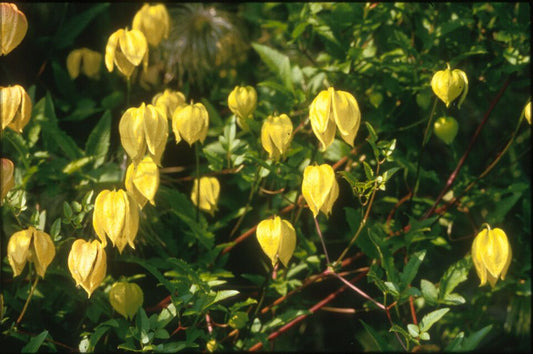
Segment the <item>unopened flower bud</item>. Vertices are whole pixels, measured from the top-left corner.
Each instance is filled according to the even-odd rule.
[[[480,286],[483,286],[488,281],[493,289],[498,279],[499,278],[504,279],[512,259],[512,251],[506,235],[504,231],[498,228],[492,229],[489,226],[477,234],[472,245],[472,259],[477,273],[481,281]]]
[[[142,306],[144,298],[142,289],[136,283],[120,282],[113,283],[113,285],[109,293],[109,300],[112,306],[116,311],[127,319],[132,319],[135,315],[138,309]]]
[[[105,60],[105,64],[108,71],[112,72],[115,64],[122,74],[129,78],[132,74],[134,69],[143,62],[144,71],[147,69],[148,61],[148,47],[146,39],[142,32],[134,29],[130,30],[124,29],[119,29],[110,36],[106,45]]]
[[[452,117],[440,117],[435,121],[434,126],[434,131],[437,137],[438,137],[448,145],[452,143],[456,136],[458,131],[458,124],[456,120]]]
[[[528,102],[524,109],[524,115],[529,124],[531,125],[531,102],[532,101]]]
[[[67,70],[70,76],[73,80],[79,76],[80,71],[86,76],[93,79],[97,79],[99,75],[102,58],[102,54],[98,52],[86,48],[74,49],[76,50],[71,51],[67,57]]]
[[[183,138],[191,147],[194,142],[199,141],[203,143],[207,135],[209,123],[209,118],[207,110],[202,103],[198,103],[194,104],[186,104],[178,107],[173,114],[172,119],[172,126],[176,139],[176,144]]]
[[[198,184],[198,179],[194,180],[193,188],[191,194],[191,199],[194,205],[207,212],[213,215],[217,209],[217,205],[220,191],[220,185],[218,180],[214,177],[201,177],[199,187]],[[199,195],[200,197],[198,201],[198,187],[199,189]]]
[[[307,166],[304,171],[302,186],[302,193],[315,218],[321,210],[327,217],[331,213],[332,207],[339,194],[339,187],[335,177],[335,173],[332,167],[326,163],[319,166]]]
[[[22,13],[14,3],[0,3],[0,55],[6,55],[18,46],[26,35],[28,27],[28,23],[26,17],[23,12]]]
[[[248,130],[248,125],[246,120],[250,118],[256,107],[257,101],[257,93],[255,89],[251,86],[236,86],[233,91],[229,94],[228,99],[228,105],[230,109],[237,117],[237,122],[239,126],[243,129]]]
[[[279,259],[283,265],[287,267],[296,245],[296,233],[294,228],[291,223],[277,216],[273,219],[262,220],[257,226],[256,235],[261,248],[270,259],[274,267]]]
[[[168,119],[172,119],[172,116],[177,107],[185,104],[186,100],[184,94],[178,91],[173,91],[165,88],[164,92],[155,95],[152,100],[152,104],[160,109],[165,112]]]
[[[13,188],[15,184],[14,177],[14,163],[10,160],[5,158],[1,158],[1,163],[0,180],[1,184],[0,189],[0,205],[1,205],[8,192]]]
[[[137,163],[132,162],[127,169],[125,179],[125,186],[128,193],[132,196],[139,206],[142,209],[148,200],[153,205],[155,205],[154,198],[159,186],[159,169],[150,156],[146,156],[143,160],[136,164]]]
[[[293,127],[291,119],[285,114],[281,114],[280,116],[269,116],[263,124],[261,131],[261,140],[263,148],[268,152],[270,159],[278,160],[287,150],[290,144],[292,135]]]
[[[72,245],[71,250],[68,256],[68,267],[74,280],[76,281],[76,286],[81,286],[87,293],[89,298],[94,291],[101,283],[106,275],[107,261],[105,250],[101,243],[97,239],[90,242],[78,238]]]
[[[154,5],[144,4],[142,8],[136,13],[133,19],[132,28],[143,32],[149,44],[157,47],[163,38],[168,38],[170,26],[170,21],[168,12],[164,4],[158,4]]]
[[[16,232],[11,237],[8,243],[7,250],[8,260],[14,272],[14,276],[18,276],[24,269],[26,262],[32,262],[38,275],[43,278],[48,267],[54,258],[56,253],[54,244],[49,235],[43,231],[38,230],[33,227],[29,227],[28,229]]]
[[[1,87],[0,85],[0,103],[1,125],[1,131],[8,127],[17,132],[22,133],[23,129],[28,123],[31,117],[32,107],[31,99],[23,87],[19,85],[13,85],[15,86]]]
[[[431,86],[435,94],[445,103],[447,108],[458,96],[462,95],[458,103],[458,108],[460,108],[468,92],[468,80],[464,71],[457,69],[451,70],[449,64],[447,64],[447,69],[436,72],[431,81]]]

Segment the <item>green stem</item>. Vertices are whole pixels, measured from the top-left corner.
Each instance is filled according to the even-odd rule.
[[[328,266],[330,265],[330,261],[329,257],[325,244],[317,219],[317,217],[314,217],[314,220],[318,235],[319,235],[326,259],[327,264]]]
[[[39,278],[38,274],[36,274],[36,278],[30,289],[30,292],[26,301],[23,308],[21,313],[16,321],[15,325],[17,326],[22,320],[28,307],[28,306],[33,294],[38,282]]]
[[[199,156],[200,152],[199,149],[199,145],[200,143],[198,141],[194,143],[195,145],[195,158],[196,170],[197,188],[196,217],[196,222],[200,221],[199,220],[199,215],[200,199],[201,201],[200,194],[200,167]]]
[[[234,227],[230,233],[230,238],[236,233],[242,222],[247,213],[249,212],[251,205],[252,200],[261,179],[260,176],[260,172],[261,166],[258,166],[256,173],[255,178],[252,184],[248,198],[247,204],[245,205],[245,209],[243,213],[238,220]]]

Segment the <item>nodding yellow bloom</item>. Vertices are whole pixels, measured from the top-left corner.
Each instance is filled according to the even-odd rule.
[[[0,55],[6,55],[18,46],[26,35],[28,27],[28,23],[26,17],[23,12],[22,13],[14,3],[0,3]]]
[[[164,4],[150,5],[145,3],[142,8],[135,14],[132,25],[133,29],[143,32],[149,44],[157,47],[163,38],[168,38],[170,26],[170,20],[168,12]]]
[[[230,109],[237,117],[237,122],[239,126],[243,129],[248,130],[248,125],[246,121],[253,113],[256,107],[257,101],[257,94],[255,89],[251,86],[236,86],[233,91],[229,94],[228,99],[228,105]]]
[[[321,91],[315,98],[310,106],[310,113],[309,117],[313,131],[321,144],[321,151],[326,150],[333,142],[336,130],[338,128],[341,138],[352,147],[360,125],[361,117],[360,109],[356,100],[353,95],[345,91],[335,90],[332,86],[327,90]]]
[[[506,235],[504,231],[498,228],[492,229],[488,227],[478,233],[473,242],[472,247],[472,259],[477,273],[481,281],[480,286],[483,286],[488,281],[493,289],[499,277],[503,280],[504,279],[512,259],[512,251]]]
[[[113,308],[120,314],[127,319],[132,319],[135,315],[138,309],[142,306],[144,298],[142,289],[136,283],[122,282],[115,282],[112,287],[109,293],[109,300]]]
[[[7,126],[18,133],[22,133],[23,129],[28,123],[31,117],[32,107],[31,99],[23,87],[19,85],[13,85],[15,86],[1,87],[0,85],[0,102],[1,124],[1,130],[3,131]]]
[[[524,109],[524,114],[526,119],[531,126],[531,102],[532,101],[528,102]]]
[[[18,276],[23,270],[27,261],[31,262],[35,265],[35,269],[38,275],[43,278],[48,267],[54,258],[56,253],[54,244],[50,236],[46,232],[38,230],[33,227],[29,227],[28,229],[16,232],[11,237],[8,242],[7,249],[8,260],[14,272],[14,276]]]
[[[123,115],[119,123],[119,130],[121,142],[123,147],[126,152],[134,162],[138,162],[144,157],[147,152],[153,159],[155,163],[159,165],[163,153],[166,146],[168,135],[168,122],[162,110],[150,104],[143,103],[137,108],[129,108]]]
[[[81,71],[84,75],[90,78],[95,79],[99,78],[100,68],[102,59],[102,55],[98,52],[91,50],[87,48],[80,48],[72,51],[68,54],[66,62],[67,64],[67,70],[71,78],[74,79],[78,77]]]
[[[431,82],[431,86],[435,94],[445,103],[447,108],[458,96],[462,95],[458,103],[458,108],[460,108],[468,92],[468,80],[464,71],[457,69],[451,70],[448,63],[446,70],[437,71],[432,78]]]
[[[122,74],[129,78],[132,74],[135,68],[143,62],[143,67],[146,72],[148,61],[148,45],[145,36],[141,31],[133,29],[131,30],[123,29],[119,29],[110,36],[106,45],[105,58],[105,64],[108,71],[112,72],[115,64]]]
[[[207,135],[209,124],[209,118],[208,113],[205,107],[202,103],[198,103],[194,104],[186,104],[179,106],[174,112],[172,118],[172,127],[177,143],[181,142],[182,137],[191,147],[194,142],[199,141],[203,143]]]
[[[14,177],[14,163],[10,160],[5,158],[1,158],[1,163],[0,180],[1,184],[0,189],[0,205],[2,204],[4,199],[9,191],[13,188],[15,184]]]
[[[172,116],[177,107],[186,104],[186,99],[184,94],[178,91],[174,91],[169,89],[165,89],[164,92],[155,95],[152,100],[152,104],[160,109],[165,112],[168,119],[172,119]]]
[[[261,131],[261,140],[263,148],[268,152],[270,159],[279,160],[280,157],[285,154],[290,144],[292,136],[293,127],[291,119],[285,114],[281,114],[280,116],[269,116],[263,123]]]
[[[200,196],[198,201],[198,179],[194,180],[193,188],[191,194],[191,199],[194,205],[207,212],[213,215],[217,208],[217,204],[219,196],[220,190],[220,185],[218,180],[214,177],[201,177],[199,182]]]
[[[125,179],[125,186],[128,193],[132,196],[139,206],[142,209],[148,200],[153,205],[155,205],[154,198],[158,188],[160,180],[159,177],[159,170],[151,157],[147,156],[137,164],[132,162],[127,169]]]
[[[139,210],[137,204],[134,199],[123,190],[119,189],[118,191],[114,190],[113,191],[105,190],[101,191],[96,198],[94,206],[93,219],[93,226],[104,247],[107,245],[106,236],[110,239],[112,243],[121,254],[126,244],[129,244],[131,248],[135,249],[134,240],[138,232],[139,220]]]
[[[71,250],[68,256],[68,267],[74,280],[76,281],[76,286],[81,286],[87,293],[89,298],[94,291],[102,282],[106,274],[107,262],[105,250],[101,243],[97,239],[90,242],[78,238],[72,245]]]
[[[259,243],[264,252],[270,259],[274,267],[279,259],[283,265],[287,267],[290,259],[295,249],[296,243],[296,233],[294,228],[291,223],[277,216],[273,219],[262,220],[257,226],[256,235]]]
[[[339,187],[335,177],[335,173],[332,167],[326,163],[319,166],[307,166],[304,171],[302,186],[302,193],[315,218],[321,210],[327,217],[331,213],[332,207],[339,194]]]

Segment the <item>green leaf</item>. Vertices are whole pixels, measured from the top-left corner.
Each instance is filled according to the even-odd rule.
[[[468,257],[461,260],[452,265],[448,269],[440,279],[439,296],[438,295],[439,300],[442,300],[455,289],[456,286],[463,282],[467,280],[468,274],[472,265],[471,259],[472,258]]]
[[[111,127],[111,113],[107,109],[104,113],[99,121],[91,132],[87,140],[85,147],[85,154],[88,156],[94,156],[94,168],[96,168],[103,164],[110,145]]]
[[[44,329],[44,331],[37,335],[31,338],[31,339],[21,350],[22,353],[36,353],[39,349],[44,341],[48,335],[48,331]]]
[[[402,289],[402,291],[407,288],[415,277],[418,271],[420,265],[424,259],[426,254],[426,250],[422,250],[412,254],[408,262],[400,276],[400,282]]]
[[[418,338],[420,333],[420,330],[418,326],[414,324],[408,324],[407,327],[409,334],[414,338]]]
[[[277,75],[284,84],[286,88],[293,92],[294,92],[293,84],[291,78],[291,73],[290,62],[289,57],[276,50],[264,45],[259,44],[254,42],[252,46],[260,56],[262,60],[273,73]]]
[[[222,291],[218,291],[215,297],[215,298],[211,304],[213,304],[219,302],[228,298],[236,295],[239,294],[239,291],[235,290],[220,290]]]
[[[465,303],[467,301],[462,296],[456,293],[449,293],[451,294],[447,294],[445,297],[440,303],[448,305],[460,305]]]
[[[450,310],[449,308],[443,308],[434,311],[424,316],[420,322],[419,326],[420,330],[420,332],[426,332]]]
[[[471,351],[475,350],[483,338],[491,331],[492,327],[492,325],[488,325],[473,333],[462,341],[460,350],[463,351]]]
[[[437,303],[438,295],[438,291],[437,289],[432,282],[428,281],[429,280],[422,279],[420,283],[420,287],[421,289],[422,295],[429,305],[436,305]]]
[[[386,339],[385,339],[374,330],[371,326],[366,324],[363,320],[359,320],[359,321],[370,335],[374,342],[378,350],[378,351],[385,352],[390,350],[390,348]]]

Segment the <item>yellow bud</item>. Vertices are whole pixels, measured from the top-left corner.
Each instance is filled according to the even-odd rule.
[[[185,104],[186,100],[184,94],[178,91],[173,91],[166,88],[163,93],[159,93],[154,96],[152,100],[152,104],[157,107],[161,109],[166,115],[167,119],[172,119],[172,116],[177,107]]]
[[[138,232],[139,220],[139,210],[134,199],[123,190],[120,189],[117,191],[102,190],[97,196],[95,202],[93,216],[93,226],[104,247],[107,245],[106,236],[110,239],[113,245],[117,247],[121,254],[126,244],[129,244],[131,248],[135,249],[134,240]]]
[[[119,130],[121,142],[123,147],[126,152],[134,162],[140,161],[144,156],[147,151],[157,165],[159,164],[167,142],[168,134],[168,122],[163,112],[158,108],[150,104],[143,103],[137,108],[129,108],[123,115],[119,123]]]
[[[73,79],[78,78],[80,71],[87,77],[95,79],[99,77],[100,65],[101,65],[102,55],[95,51],[86,48],[74,49],[76,50],[71,51],[67,57],[67,69],[70,77]]]
[[[472,247],[472,259],[477,273],[481,281],[480,286],[483,286],[488,281],[493,289],[499,277],[503,280],[506,274],[512,259],[512,251],[505,232],[499,228],[491,229],[487,225],[487,228],[478,233],[473,242]]]
[[[14,3],[0,3],[0,55],[6,55],[18,46],[26,35],[28,27],[28,23],[26,17],[23,12],[22,13]]]
[[[27,261],[34,263],[35,269],[38,275],[44,278],[45,273],[47,268],[55,256],[55,247],[53,242],[48,234],[33,227],[29,227],[28,229],[17,232],[12,235],[8,243],[7,250],[8,260],[14,272],[14,276],[18,276],[24,268]]]
[[[110,36],[106,45],[105,60],[105,64],[108,71],[112,72],[115,64],[122,74],[129,78],[133,72],[133,70],[143,62],[144,71],[147,69],[148,61],[148,47],[146,39],[142,32],[134,29],[130,30],[124,29],[119,29]]]
[[[78,238],[72,245],[71,250],[68,256],[68,267],[74,280],[76,281],[76,286],[81,286],[88,294],[89,299],[94,291],[102,282],[106,274],[107,261],[104,247],[97,239],[90,242]]]
[[[177,144],[182,138],[190,145],[197,141],[203,142],[206,138],[209,124],[209,120],[208,113],[205,107],[202,103],[198,103],[194,104],[187,104],[179,106],[174,112],[172,118],[172,126],[176,139]]]
[[[263,148],[268,152],[270,160],[271,159],[279,160],[280,156],[285,154],[290,144],[292,135],[293,127],[291,119],[285,114],[278,116],[269,116],[263,124],[261,131],[261,140]]]
[[[228,105],[230,109],[237,117],[237,122],[239,126],[243,129],[248,130],[248,125],[246,121],[252,114],[256,108],[257,100],[257,93],[255,89],[251,86],[236,86],[233,91],[229,94],[228,99]]]
[[[109,300],[112,306],[116,311],[127,319],[132,319],[135,315],[138,309],[142,306],[144,298],[142,289],[136,283],[120,282],[115,282],[112,287],[109,293]]]
[[[7,126],[18,133],[22,133],[23,129],[30,120],[32,111],[32,105],[30,97],[22,86],[18,85],[3,87],[0,86],[0,99],[1,121],[1,130],[3,131]]]
[[[206,347],[207,351],[211,353],[216,350],[216,349],[218,345],[217,341],[214,339],[212,339],[207,342]]]
[[[326,163],[319,166],[307,166],[304,171],[302,186],[302,193],[315,218],[321,210],[327,217],[331,213],[331,209],[339,194],[339,187],[335,177],[335,173],[332,167]]]
[[[431,81],[431,86],[435,94],[449,107],[450,103],[462,94],[458,104],[459,109],[465,98],[468,91],[468,80],[464,71],[457,69],[451,70],[449,64],[448,65],[447,69],[435,73]]]
[[[524,114],[526,119],[531,126],[531,102],[532,101],[528,102],[524,109]]]
[[[310,106],[310,112],[309,117],[313,131],[315,135],[321,143],[320,150],[325,151],[333,142],[336,130],[334,117],[331,113],[332,109],[331,106],[332,102],[329,91],[324,90],[319,93],[312,102]]]
[[[136,165],[133,161],[127,169],[125,179],[125,186],[128,193],[132,196],[142,210],[147,201],[148,201],[155,206],[154,197],[159,186],[159,171],[157,166],[153,161],[151,157],[147,156]]]
[[[220,185],[218,180],[214,177],[200,177],[199,191],[200,199],[198,202],[198,179],[194,180],[193,188],[191,194],[191,199],[194,205],[207,212],[213,215],[217,208],[217,204],[219,196],[220,190]]]
[[[287,267],[296,245],[296,234],[294,228],[291,223],[277,216],[273,219],[262,220],[257,226],[256,235],[259,243],[264,252],[270,259],[274,267],[278,260],[278,259]]]
[[[0,190],[0,205],[1,205],[8,192],[13,188],[15,184],[14,177],[14,163],[10,160],[5,158],[1,158],[1,164],[0,179],[1,183]]]
[[[133,29],[143,32],[149,44],[157,47],[163,38],[168,38],[170,26],[170,21],[168,12],[164,4],[158,4],[154,5],[144,4],[142,8],[135,14],[132,25]]]

